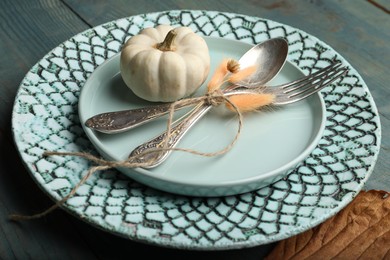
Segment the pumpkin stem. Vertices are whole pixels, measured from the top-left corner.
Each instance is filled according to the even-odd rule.
[[[175,49],[173,45],[173,43],[177,35],[177,32],[174,30],[176,29],[173,29],[169,31],[165,38],[163,42],[157,44],[156,47],[158,49],[162,51],[174,51]]]

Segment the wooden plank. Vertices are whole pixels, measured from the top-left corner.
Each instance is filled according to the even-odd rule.
[[[46,195],[36,185],[23,166],[13,143],[11,131],[10,120],[13,101],[20,82],[31,66],[50,50],[79,31],[89,28],[82,22],[65,6],[58,1],[0,1],[0,48],[2,56],[0,60],[0,148],[0,259],[68,259],[77,258],[94,259],[95,255],[89,250],[84,241],[80,237],[78,231],[73,229],[73,224],[66,213],[59,211],[53,214],[50,218],[24,223],[13,223],[8,220],[8,215],[15,212],[26,213],[31,213],[45,208],[52,204]]]
[[[366,0],[378,8],[384,11],[385,13],[390,14],[390,1],[386,0]]]
[[[88,28],[86,24],[82,22],[64,5],[57,1],[44,0],[38,1],[10,1],[0,1],[0,39],[0,47],[2,51],[2,59],[0,59],[0,77],[2,88],[2,94],[0,97],[0,111],[7,111],[0,118],[0,128],[5,128],[9,123],[9,117],[14,97],[20,82],[29,69],[50,50],[77,33]]]

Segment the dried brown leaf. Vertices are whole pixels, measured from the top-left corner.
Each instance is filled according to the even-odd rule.
[[[318,226],[298,235],[279,242],[266,259],[360,259],[390,259],[390,193],[385,191],[370,190],[372,191],[362,191],[358,195],[350,204],[336,215]]]

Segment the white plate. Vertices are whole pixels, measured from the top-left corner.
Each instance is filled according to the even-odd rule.
[[[94,174],[63,207],[73,215],[101,229],[136,241],[173,248],[207,250],[216,250],[249,247],[269,243],[295,235],[317,225],[335,214],[348,204],[361,189],[373,170],[379,152],[381,133],[378,112],[367,86],[356,70],[328,45],[315,37],[293,27],[261,18],[229,13],[179,10],[139,15],[110,22],[83,32],[64,42],[44,56],[29,72],[23,80],[16,96],[12,119],[14,138],[23,162],[41,189],[56,201],[66,196],[93,164],[77,157],[43,157],[42,153],[47,150],[62,151],[82,151],[98,154],[83,130],[78,114],[78,107],[80,90],[95,69],[105,61],[117,54],[128,37],[138,33],[140,29],[164,23],[189,26],[199,34],[237,40],[252,44],[276,37],[286,37],[289,43],[288,60],[307,74],[329,65],[332,59],[341,60],[349,69],[349,73],[340,81],[321,91],[326,107],[326,126],[318,145],[304,161],[283,179],[255,191],[233,196],[208,198],[183,196],[162,192],[136,182],[115,170],[107,170]],[[231,139],[233,128],[220,133],[225,141]],[[250,116],[246,115],[244,123],[245,132],[251,129]],[[192,136],[187,136],[181,146],[186,147]],[[235,149],[248,138],[243,135]],[[201,124],[210,129],[207,118]],[[198,125],[192,132],[200,131],[202,125]],[[257,119],[264,118],[259,115],[252,115]],[[181,153],[173,156],[189,156]],[[232,119],[233,126],[237,123]]]
[[[318,143],[322,135],[326,120],[324,103],[321,96],[317,94],[296,104],[266,110],[262,112],[245,114],[243,130],[235,147],[225,155],[209,158],[181,152],[173,152],[166,162],[152,170],[140,169],[119,169],[123,173],[140,182],[158,189],[183,195],[200,196],[219,196],[243,193],[263,187],[285,176],[288,172],[309,155]],[[136,97],[122,81],[119,66],[120,55],[118,54],[98,67],[87,80],[81,91],[79,103],[79,115],[82,122],[99,113],[136,108],[153,105]],[[237,118],[232,114],[224,113],[222,107],[202,119],[183,139],[178,147],[194,149],[198,151],[211,152],[221,150],[232,141],[237,131]],[[126,159],[131,151],[139,145],[157,135],[166,129],[167,117],[122,134],[110,135],[99,133],[84,127],[88,137],[106,159],[119,161]],[[211,60],[212,73],[223,58],[233,58],[238,60],[252,45],[233,40],[206,37],[206,41],[209,47]],[[279,74],[268,85],[273,86],[292,81],[305,75],[288,61]],[[198,96],[206,92],[204,85],[194,94]]]

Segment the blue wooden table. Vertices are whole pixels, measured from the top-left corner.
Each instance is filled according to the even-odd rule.
[[[74,35],[89,28],[120,18],[143,13],[175,9],[192,9],[231,12],[270,19],[299,28],[319,38],[334,48],[355,67],[367,84],[373,96],[379,111],[382,128],[382,136],[381,151],[373,173],[366,185],[366,189],[380,189],[390,191],[390,78],[389,74],[390,62],[390,19],[389,14],[390,4],[387,0],[373,1],[338,1],[334,0],[324,1],[271,1],[231,0],[197,1],[172,0],[162,1],[126,0],[118,1],[90,0],[86,1],[66,0],[2,0],[0,4],[0,48],[2,56],[0,60],[0,145],[1,149],[0,164],[0,259],[110,259],[135,258],[134,254],[139,254],[143,257],[157,255],[175,258],[246,259],[261,259],[274,245],[260,246],[246,249],[211,252],[197,252],[168,249],[137,243],[112,235],[88,225],[63,211],[59,210],[41,219],[22,223],[13,223],[8,220],[8,215],[15,212],[35,212],[49,206],[53,203],[38,187],[24,167],[14,145],[11,127],[11,118],[13,102],[21,81],[30,68],[49,51]]]

